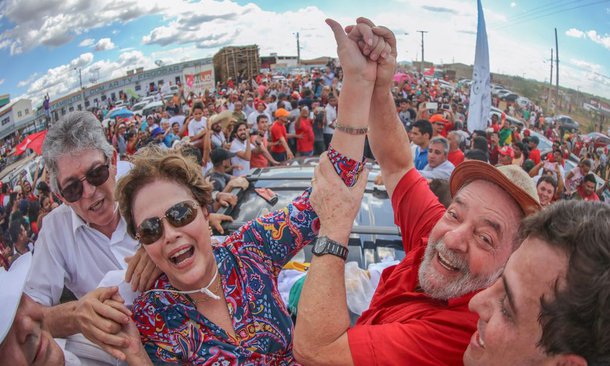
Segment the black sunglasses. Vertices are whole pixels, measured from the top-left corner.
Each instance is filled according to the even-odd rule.
[[[108,180],[109,176],[109,163],[98,166],[88,171],[84,177],[75,180],[70,183],[62,189],[59,190],[63,198],[70,203],[78,201],[82,197],[83,191],[83,181],[86,180],[90,184],[97,187],[103,184]]]
[[[194,221],[197,215],[197,208],[200,205],[192,201],[183,201],[171,206],[165,213],[163,217],[154,217],[143,220],[136,230],[136,239],[145,245],[151,244],[157,241],[163,234],[163,225],[161,221],[164,217],[174,228],[179,228],[187,225]]]

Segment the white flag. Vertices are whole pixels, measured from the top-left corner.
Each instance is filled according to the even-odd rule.
[[[471,133],[475,130],[485,130],[487,127],[487,122],[489,118],[491,103],[490,73],[489,60],[489,52],[485,21],[481,1],[477,0],[478,12],[478,19],[475,58],[471,88],[470,92],[469,109],[467,124],[468,129]]]

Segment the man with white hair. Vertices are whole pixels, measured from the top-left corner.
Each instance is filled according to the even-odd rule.
[[[450,131],[447,138],[449,142],[448,160],[456,167],[464,161],[464,154],[460,147],[462,143],[463,139],[462,135],[457,131]]]
[[[428,149],[428,164],[423,168],[425,169],[419,171],[423,177],[430,180],[433,179],[449,180],[450,177],[455,167],[448,159],[448,155],[449,145],[448,140],[441,136],[438,136],[431,139]]]

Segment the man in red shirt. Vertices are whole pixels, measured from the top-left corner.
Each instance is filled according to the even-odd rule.
[[[313,131],[312,120],[309,118],[310,114],[308,106],[302,106],[300,111],[300,115],[295,123],[296,134],[303,137],[297,140],[297,156],[313,156],[314,133]]]
[[[581,184],[577,189],[575,196],[574,194],[574,199],[578,200],[591,201],[600,201],[600,200],[596,192],[596,186],[597,182],[595,176],[590,173],[585,176]]]
[[[445,130],[445,125],[448,121],[440,114],[435,114],[429,118],[429,120],[433,127],[433,136],[431,137],[441,136],[446,137],[446,134],[443,134],[444,128]]]
[[[532,136],[530,137],[529,138],[529,143],[528,143],[530,148],[529,157],[535,164],[536,165],[540,163],[541,159],[541,154],[539,148],[538,150],[539,138],[536,136]]]
[[[250,162],[251,168],[260,167],[258,168],[268,167],[270,162],[273,166],[279,164],[270,154],[268,151],[268,140],[266,136],[268,129],[268,117],[264,114],[262,114],[257,117],[257,131],[251,137],[251,142],[257,147],[252,150]]]
[[[294,156],[288,145],[287,140],[288,136],[285,125],[288,121],[289,112],[283,108],[278,108],[275,114],[276,120],[273,124],[270,131],[271,133],[271,154],[274,159],[279,162],[294,158]]]
[[[406,257],[401,263],[384,271],[369,308],[351,329],[346,302],[344,273],[345,263],[338,255],[314,255],[301,295],[295,333],[294,353],[298,361],[305,364],[380,365],[394,364],[415,365],[461,365],[463,354],[476,327],[477,316],[468,311],[468,302],[472,296],[495,281],[515,247],[515,238],[521,217],[539,209],[535,186],[530,177],[518,166],[509,166],[498,169],[486,163],[474,161],[462,163],[452,174],[450,185],[453,201],[446,211],[414,166],[407,134],[395,111],[394,101],[390,93],[396,62],[395,40],[392,32],[379,26],[374,32],[391,45],[391,51],[377,61],[375,83],[361,85],[373,89],[368,131],[369,142],[381,167],[385,185],[392,202],[396,224],[400,226]],[[340,187],[341,181],[328,166],[327,159],[322,159],[313,180],[312,205],[320,219],[320,235],[332,239],[334,245],[346,247],[355,214],[348,204],[336,205],[337,197],[345,197],[343,201],[359,203],[356,190]],[[373,24],[360,17],[358,27],[348,28],[349,38],[338,23],[329,22],[337,39],[339,56],[351,50],[349,61],[341,59],[346,78],[352,73],[369,74],[371,59],[357,59],[353,52],[359,49],[356,42],[371,45],[371,29],[360,26]],[[362,188],[360,180],[356,186]]]
[[[460,145],[462,140],[462,136],[458,132],[454,131],[450,131],[448,134],[449,147],[448,160],[456,167],[464,161],[464,154],[460,148]]]

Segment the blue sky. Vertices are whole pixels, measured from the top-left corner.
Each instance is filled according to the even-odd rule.
[[[154,68],[156,59],[168,63],[213,55],[220,47],[230,45],[259,44],[262,56],[274,52],[286,55],[296,55],[295,31],[300,33],[302,58],[336,55],[334,40],[323,19],[330,16],[345,24],[352,23],[357,16],[366,16],[392,29],[397,36],[399,60],[421,59],[419,30],[427,30],[425,49],[426,60],[438,63],[459,62],[473,64],[476,24],[476,0],[461,0],[312,1],[304,2],[263,0],[259,1],[121,0],[3,0],[0,5],[0,93],[10,93],[13,99],[29,96],[36,104],[47,91],[55,99],[78,88],[78,67],[82,70],[83,83],[87,85],[123,75],[130,69],[138,67]],[[610,1],[589,0],[483,1],[489,39],[491,71],[523,76],[543,81],[548,80],[550,49],[554,47],[554,27],[558,30],[560,58],[560,85],[610,98]]]

